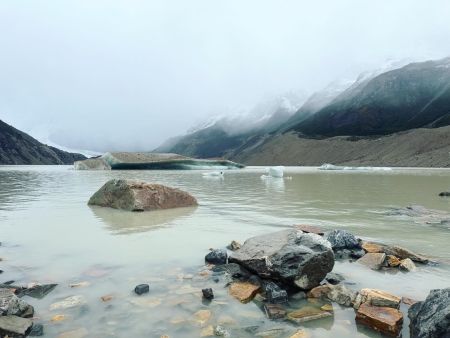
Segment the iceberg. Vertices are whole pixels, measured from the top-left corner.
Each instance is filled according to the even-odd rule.
[[[209,169],[218,170],[239,169],[244,167],[244,165],[227,160],[219,159],[196,159],[172,153],[158,153],[136,152],[108,152],[101,156],[81,161],[74,162],[74,169],[79,170],[192,170]]]
[[[345,166],[338,166],[331,164],[326,163],[317,168],[320,170],[351,170],[370,171],[389,171],[393,169],[389,167],[375,167],[363,166],[359,167]]]
[[[266,169],[266,173],[271,177],[279,178],[283,178],[284,172],[284,167],[282,166],[277,166],[273,167],[270,167]]]

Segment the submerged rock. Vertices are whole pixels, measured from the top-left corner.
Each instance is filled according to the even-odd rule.
[[[281,319],[285,317],[286,315],[286,311],[281,305],[277,304],[264,304],[264,309],[266,316],[270,319]]]
[[[377,331],[390,336],[397,337],[401,331],[402,326],[403,322],[403,314],[399,310],[388,307],[383,307],[373,306],[366,303],[360,306],[356,314],[356,318],[357,323],[365,325]]]
[[[0,337],[15,337],[19,338],[26,337],[31,330],[33,323],[31,319],[22,318],[17,316],[9,315],[0,316]]]
[[[24,296],[26,295],[34,298],[41,299],[51,292],[58,285],[56,284],[45,284],[41,285],[39,284],[32,286],[32,287],[21,290],[19,296]]]
[[[44,333],[44,329],[43,325],[38,323],[34,323],[29,334],[29,336],[42,336]]]
[[[213,249],[205,256],[205,260],[207,263],[216,264],[226,264],[227,262],[228,255],[226,250],[222,249]]]
[[[325,280],[329,283],[333,285],[336,285],[343,281],[345,278],[341,275],[337,273],[331,272],[326,275]]]
[[[301,323],[314,320],[329,317],[333,316],[331,315],[333,314],[327,311],[324,311],[318,308],[310,306],[306,306],[298,310],[296,310],[287,314],[287,319],[288,319],[296,323]]]
[[[124,179],[112,179],[103,185],[90,199],[87,204],[131,211],[144,211],[182,207],[198,206],[195,198],[188,193],[181,190],[172,188],[162,185],[156,184],[152,184],[140,181]]]
[[[410,322],[410,333],[412,338],[442,338],[450,337],[450,288],[440,289],[431,290],[425,301],[421,301],[414,304],[409,308],[408,315]]]
[[[308,298],[319,298],[326,299],[348,307],[353,305],[356,297],[358,296],[356,292],[346,288],[344,285],[332,285],[328,284],[326,285],[319,286],[313,289],[307,294]]]
[[[204,288],[206,289],[202,289],[203,298],[208,299],[206,300],[210,300],[214,298],[214,294],[212,289],[210,288]]]
[[[357,260],[357,263],[359,263],[369,267],[370,268],[374,270],[380,270],[384,263],[386,258],[386,254],[384,253],[367,253],[361,258]]]
[[[61,310],[76,307],[83,305],[87,303],[84,297],[80,295],[76,295],[78,296],[71,296],[64,299],[58,302],[54,303],[50,305],[50,310]]]
[[[304,233],[294,230],[285,230],[251,238],[244,243],[241,249],[235,252],[230,256],[229,261],[238,263],[247,269],[256,273],[262,278],[268,278],[289,285],[303,289],[310,289],[318,285],[323,279],[327,273],[331,271],[334,265],[334,255],[329,242],[317,235],[309,233]]]
[[[288,295],[287,291],[283,289],[275,283],[272,281],[265,281],[262,283],[262,287],[268,302],[271,303],[284,303],[288,301]]]

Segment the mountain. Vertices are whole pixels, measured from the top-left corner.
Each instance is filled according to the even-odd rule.
[[[74,161],[86,159],[84,155],[62,151],[56,148],[41,143],[27,134],[11,126],[0,120],[0,165],[7,165],[56,164],[73,164]]]
[[[230,157],[244,145],[253,143],[267,135],[279,129],[299,108],[305,100],[306,96],[302,93],[295,93],[291,92],[277,98],[265,101],[260,103],[248,111],[240,111],[234,114],[222,116],[215,116],[196,127],[192,128],[186,135],[174,137],[166,141],[154,151],[157,152],[171,152],[193,157],[204,158]]]
[[[447,125],[450,120],[450,57],[442,60],[413,63],[400,68],[383,73],[367,81],[363,81],[358,85],[352,86],[340,94],[330,103],[311,116],[291,128],[305,136],[322,137],[329,137],[341,135],[363,136],[391,134],[397,132],[417,128],[428,127],[432,128]]]

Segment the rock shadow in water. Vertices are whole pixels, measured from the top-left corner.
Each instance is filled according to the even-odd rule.
[[[95,217],[101,220],[107,227],[107,229],[115,235],[122,235],[134,233],[145,232],[169,226],[174,220],[191,215],[196,209],[196,207],[187,207],[170,209],[139,212],[132,212],[103,207],[94,206],[90,206],[91,211],[94,213]]]

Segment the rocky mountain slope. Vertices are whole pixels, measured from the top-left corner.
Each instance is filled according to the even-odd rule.
[[[22,165],[47,164],[73,164],[74,161],[86,159],[86,156],[79,154],[66,152],[50,146],[41,143],[27,134],[11,126],[0,120],[0,165],[11,165],[15,164]]]
[[[269,129],[255,129],[233,136],[228,129],[212,126],[173,140],[169,148],[164,150],[193,156],[212,157],[220,156],[246,164],[273,165],[277,164],[294,165],[319,165],[325,162],[336,164],[418,166],[450,166],[447,148],[450,143],[448,136],[449,129],[444,127],[450,125],[450,57],[441,60],[413,63],[396,69],[365,74],[352,83],[348,82],[338,83],[312,95],[298,110],[276,127]],[[407,142],[410,144],[399,146],[398,142]]]

